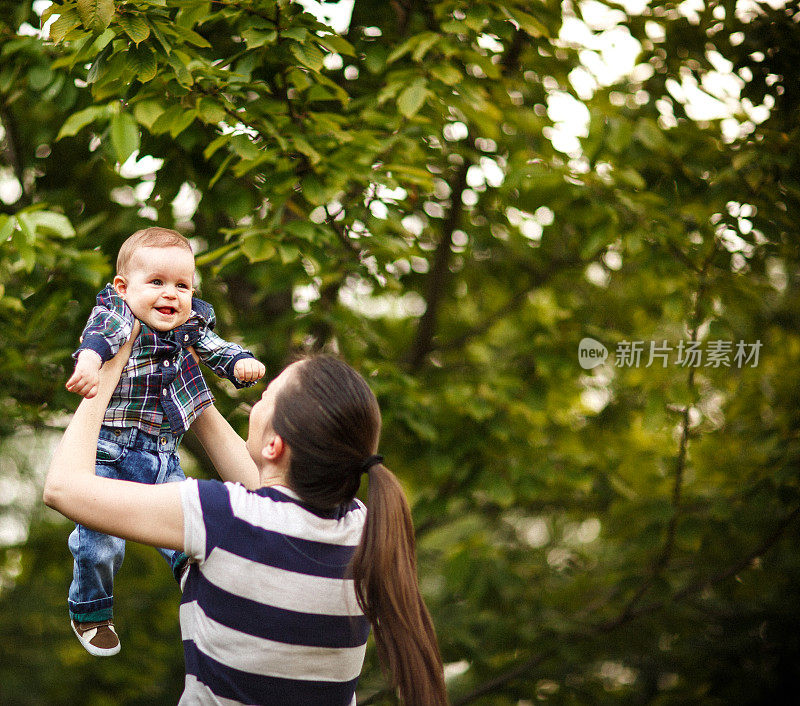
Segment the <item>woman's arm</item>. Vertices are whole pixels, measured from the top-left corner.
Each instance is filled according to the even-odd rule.
[[[155,546],[174,549],[184,549],[184,525],[179,483],[149,485],[99,477],[95,475],[96,450],[99,434],[106,408],[128,358],[139,329],[138,321],[129,340],[101,369],[99,389],[95,397],[83,400],[69,424],[55,452],[46,477],[43,496],[44,502],[70,519],[94,530]]]
[[[216,408],[212,405],[206,408],[193,423],[191,428],[200,441],[222,480],[242,483],[247,488],[253,490],[260,486],[258,469],[247,451],[245,442],[236,432]]]

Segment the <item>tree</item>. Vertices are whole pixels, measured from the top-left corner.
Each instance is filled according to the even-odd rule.
[[[748,17],[731,2],[709,2],[695,14],[657,0],[635,15],[612,3],[503,2],[356,2],[348,31],[339,35],[293,2],[82,1],[52,4],[51,42],[17,34],[22,21],[36,19],[28,7],[4,4],[1,85],[4,158],[20,186],[18,200],[5,206],[0,243],[3,393],[0,431],[46,426],[75,403],[61,388],[81,323],[122,239],[152,219],[190,234],[197,245],[202,295],[216,306],[224,333],[238,333],[274,373],[293,350],[336,350],[369,376],[384,412],[383,452],[412,495],[423,588],[438,628],[454,703],[581,702],[753,702],[778,693],[797,673],[798,356],[797,141],[797,2],[778,9],[755,3]],[[151,649],[165,664],[145,691],[143,661],[62,678],[77,658],[52,589],[37,607],[21,599],[45,591],[39,566],[65,584],[68,562],[51,523],[36,520],[29,544],[4,552],[20,571],[0,599],[25,609],[5,615],[2,634],[19,634],[33,621],[51,659],[37,693],[26,679],[0,678],[14,703],[173,701],[181,653],[165,644],[174,633],[174,588],[145,551],[133,555],[149,610],[172,621],[165,634],[124,607],[129,642]],[[598,9],[642,44],[635,71],[611,85],[595,74],[591,92],[580,87],[593,57],[559,33],[563,24]],[[740,78],[741,94],[729,117],[698,121],[684,98],[694,83],[712,91],[714,74],[727,71]],[[571,95],[586,104],[590,123],[578,149],[556,150],[557,101],[581,110]],[[360,685],[360,703],[389,702],[372,653]],[[605,365],[581,368],[579,342],[592,337],[610,352]],[[240,425],[238,405],[250,395],[213,382],[219,405]],[[164,160],[152,173],[131,177],[131,155]],[[183,214],[172,205],[179,193],[197,208]]]

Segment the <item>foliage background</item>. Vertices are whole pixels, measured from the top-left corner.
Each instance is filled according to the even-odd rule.
[[[799,3],[653,2],[624,6],[612,2],[355,0],[350,26],[339,34],[289,0],[65,0],[49,7],[0,1],[0,122],[2,126],[0,240],[0,702],[15,704],[174,704],[183,684],[175,585],[153,551],[132,545],[117,583],[117,619],[124,649],[115,660],[91,660],[71,636],[64,604],[70,572],[66,523],[40,506],[38,484],[56,433],[77,401],[63,389],[76,339],[123,238],[153,221],[185,232],[196,243],[202,296],[216,306],[222,334],[242,340],[275,374],[294,351],[334,349],[369,377],[384,412],[383,452],[408,489],[417,528],[421,584],[437,625],[453,704],[608,703],[777,703],[800,673],[800,564],[797,547],[800,363],[798,247]],[[679,365],[678,343],[761,342],[758,365]],[[641,44],[634,70],[617,80],[602,63],[602,42],[632,38]],[[620,352],[631,341],[673,346],[669,364],[624,365]],[[212,380],[220,407],[241,431],[251,396]],[[391,703],[371,651],[360,686],[359,703]],[[579,366],[578,343],[589,336],[612,352],[605,364],[588,371]],[[565,113],[587,111],[587,128],[574,145],[558,135]],[[698,91],[719,94],[720,80],[729,90],[716,117],[697,117]],[[212,477],[213,472],[190,435],[183,450],[187,472]],[[581,44],[560,31],[582,17],[588,24]],[[49,41],[28,31],[53,15]]]

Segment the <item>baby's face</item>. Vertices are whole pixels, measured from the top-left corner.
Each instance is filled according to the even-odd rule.
[[[126,302],[135,316],[151,328],[162,332],[171,330],[185,323],[191,314],[191,309],[195,266],[192,253],[180,247],[141,247],[134,252],[125,274],[118,274],[114,280],[114,288]]]

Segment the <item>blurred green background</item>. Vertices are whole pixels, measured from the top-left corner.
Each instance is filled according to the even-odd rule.
[[[177,622],[178,588],[155,551],[131,544],[114,592],[122,653],[101,661],[85,654],[69,629],[65,602],[72,564],[66,544],[70,524],[40,504],[41,480],[54,444],[79,399],[63,390],[80,331],[127,235],[154,222],[186,233],[196,248],[200,295],[216,307],[221,334],[247,345],[273,374],[297,351],[336,351],[368,377],[384,412],[382,451],[410,494],[417,529],[421,586],[437,627],[453,704],[778,704],[800,677],[800,556],[798,545],[800,438],[800,238],[800,10],[797,2],[503,0],[479,3],[448,0],[293,2],[286,0],[106,0],[22,3],[1,1],[0,18],[0,704],[175,704],[182,689],[183,659]],[[220,409],[243,434],[248,408],[261,389],[238,391],[209,375]],[[359,689],[359,703],[391,703],[371,648]],[[214,476],[191,433],[181,449],[188,474]],[[588,337],[607,358],[594,368],[579,343]]]

